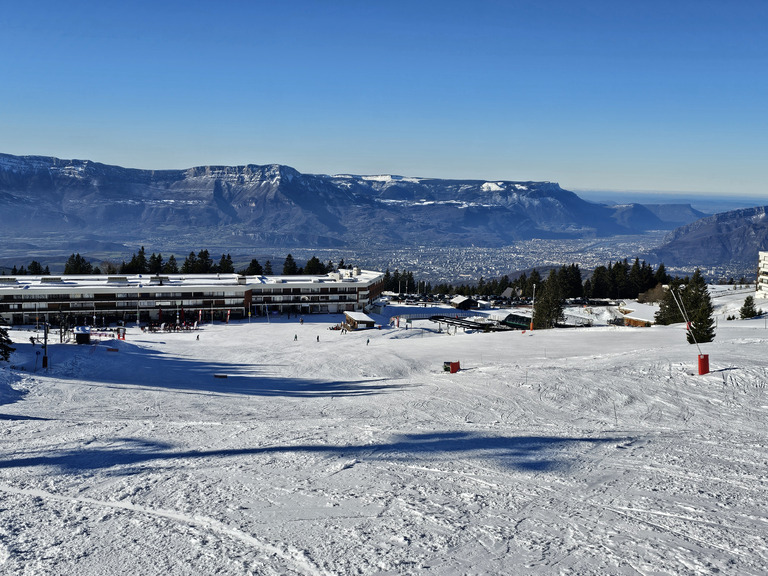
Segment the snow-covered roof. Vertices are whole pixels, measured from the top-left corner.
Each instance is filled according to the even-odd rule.
[[[356,322],[375,323],[375,320],[369,316],[363,313],[351,311],[347,311],[349,312],[345,312],[345,315]]]
[[[650,304],[645,304],[634,301],[625,303],[619,308],[626,318],[637,320],[651,322],[651,323],[655,322],[655,315],[658,310],[658,305]]]
[[[354,269],[319,275],[273,276],[244,276],[232,273],[224,274],[178,274],[156,275],[147,274],[117,275],[83,275],[37,276],[26,275],[10,276],[0,276],[0,293],[14,293],[19,290],[25,290],[56,293],[64,293],[80,290],[97,291],[129,291],[151,287],[169,287],[178,288],[203,287],[216,288],[239,287],[243,290],[260,285],[271,284],[326,284],[371,283],[383,274],[379,272]]]
[[[449,301],[453,304],[459,304],[467,301],[470,300],[468,297],[461,295],[457,295]]]

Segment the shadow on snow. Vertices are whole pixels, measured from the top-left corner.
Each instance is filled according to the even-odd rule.
[[[358,461],[438,462],[460,458],[492,460],[504,468],[533,472],[549,472],[568,468],[568,452],[579,444],[584,445],[623,442],[628,438],[583,438],[544,436],[500,436],[463,432],[439,432],[433,433],[399,435],[379,444],[347,445],[308,444],[213,450],[176,450],[169,444],[132,439],[119,439],[120,446],[100,447],[86,447],[53,454],[0,460],[0,468],[43,467],[56,467],[65,472],[80,472],[117,467],[129,467],[161,462],[177,461],[180,466],[186,465],[183,460],[231,458],[269,454],[291,455],[296,453],[321,454],[347,459],[354,458]],[[117,474],[133,474],[137,471],[131,468],[113,471]]]
[[[96,384],[117,384],[128,387],[147,387],[198,393],[298,397],[361,396],[388,392],[402,386],[386,384],[384,378],[346,381],[276,377],[269,372],[270,364],[238,364],[174,357],[159,351],[142,348],[131,344],[113,341],[106,345],[80,347],[67,359],[53,364],[49,375],[61,379],[79,380]],[[116,353],[107,351],[112,345],[120,352]]]

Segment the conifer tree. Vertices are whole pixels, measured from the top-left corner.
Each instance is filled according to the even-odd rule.
[[[552,269],[547,280],[543,284],[537,291],[533,321],[535,329],[542,329],[553,328],[557,322],[561,320],[563,315],[563,311],[560,282],[556,271]]]
[[[315,256],[312,256],[307,262],[303,270],[304,274],[311,275],[325,274],[326,269],[322,262]]]
[[[12,347],[12,342],[5,328],[0,327],[0,360],[5,361],[9,361],[11,353],[16,349]]]
[[[678,305],[675,300],[675,294],[679,293],[686,280],[676,278],[669,283],[669,288],[665,290],[664,295],[659,304],[659,309],[655,314],[655,323],[662,325],[667,325],[684,322],[684,317]]]
[[[294,259],[291,254],[288,254],[284,262],[282,272],[283,275],[294,275],[298,274],[298,267]]]
[[[34,260],[29,264],[28,273],[32,275],[43,275],[44,271],[42,265],[38,261]]]
[[[687,337],[689,343],[703,343],[713,341],[715,336],[714,325],[714,309],[705,280],[697,268],[684,292],[683,299],[691,323]]]
[[[606,266],[597,266],[594,271],[590,283],[591,290],[588,296],[592,298],[609,298],[611,287],[611,282],[609,270]]]
[[[222,255],[217,268],[216,267],[216,271],[222,273],[234,273],[234,267],[232,259],[230,254]]]
[[[72,254],[65,263],[64,274],[67,275],[78,275],[93,274],[93,265],[78,253],[76,254]]]
[[[273,270],[272,268],[271,261],[267,260],[264,266],[264,274],[267,275],[273,275]]]
[[[536,285],[540,287],[542,284],[542,278],[538,270],[534,268],[529,276],[526,280],[525,285],[523,288],[523,296],[530,298],[533,296],[533,286]]]
[[[752,318],[758,315],[758,311],[755,307],[754,300],[754,296],[747,296],[740,310],[740,315],[741,319],[747,319]]]
[[[655,317],[656,323],[663,325],[685,322],[681,305],[690,323],[687,333],[687,339],[689,343],[702,343],[711,341],[715,338],[714,325],[714,308],[704,279],[698,268],[692,277],[683,279],[676,278],[670,282],[670,287],[665,293]]]
[[[656,284],[660,284],[665,285],[670,283],[671,279],[667,273],[664,264],[660,263],[654,275],[654,279]]]
[[[248,267],[244,271],[244,275],[260,275],[264,273],[263,269],[261,265],[257,259],[252,259]]]
[[[163,259],[162,254],[158,254],[152,253],[148,261],[148,272],[151,274],[157,274],[162,272],[163,266]]]
[[[202,274],[206,274],[212,272],[214,266],[213,261],[207,249],[203,249],[198,253],[197,258],[195,269],[192,271],[195,273]]]
[[[187,257],[182,265],[181,270],[182,273],[187,274],[194,273],[198,265],[197,261],[197,257],[192,250]]]
[[[166,263],[162,266],[162,272],[168,274],[177,274],[179,271],[177,262],[175,256],[171,255]]]

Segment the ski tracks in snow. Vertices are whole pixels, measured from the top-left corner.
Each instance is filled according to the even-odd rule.
[[[231,527],[215,519],[200,515],[190,515],[171,510],[156,508],[151,508],[130,502],[116,501],[106,501],[80,496],[68,496],[56,494],[41,489],[31,488],[18,488],[4,484],[0,484],[0,491],[11,494],[50,501],[81,504],[89,506],[119,510],[131,513],[166,519],[199,528],[207,532],[216,534],[222,537],[234,539],[251,548],[258,550],[261,554],[279,558],[295,569],[296,573],[314,576],[330,576],[331,573],[321,568],[309,559],[304,552],[292,547],[281,548],[263,541],[236,528]],[[2,564],[3,554],[0,550],[0,567]]]

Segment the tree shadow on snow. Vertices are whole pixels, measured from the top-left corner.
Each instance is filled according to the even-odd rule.
[[[58,468],[64,472],[80,472],[119,467],[112,472],[119,475],[131,475],[137,472],[136,467],[143,468],[154,463],[175,461],[179,467],[188,466],[187,460],[232,458],[273,454],[289,455],[297,453],[312,453],[347,459],[355,458],[356,463],[368,461],[384,462],[391,461],[424,465],[459,459],[491,461],[504,468],[530,472],[546,472],[563,471],[568,468],[572,460],[572,452],[590,445],[623,442],[628,438],[609,437],[605,438],[538,436],[502,436],[465,432],[438,432],[432,433],[399,435],[377,444],[347,445],[307,444],[213,450],[177,450],[169,444],[132,439],[115,439],[106,446],[88,446],[53,454],[0,460],[0,469],[36,466]]]
[[[237,364],[209,361],[171,356],[159,351],[142,348],[128,343],[120,342],[106,346],[86,347],[60,365],[56,365],[50,374],[58,378],[92,382],[96,385],[103,384],[117,384],[125,386],[150,387],[194,393],[213,394],[240,394],[258,396],[309,397],[356,396],[384,393],[400,387],[386,383],[384,378],[347,381],[334,381],[276,376],[269,371],[273,364]]]

